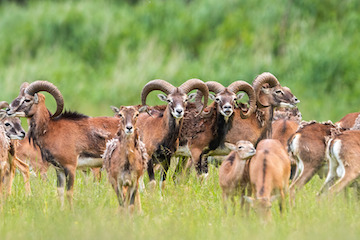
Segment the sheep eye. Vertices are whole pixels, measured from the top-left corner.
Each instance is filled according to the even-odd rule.
[[[238,149],[243,149],[243,146],[239,146]]]
[[[23,100],[26,102],[30,102],[32,100],[27,99]]]
[[[280,90],[278,90],[277,89],[276,94],[282,94],[284,93]]]
[[[5,126],[10,126],[10,123],[6,122],[8,123],[5,123]]]
[[[215,100],[216,102],[220,102],[220,98],[217,97]]]

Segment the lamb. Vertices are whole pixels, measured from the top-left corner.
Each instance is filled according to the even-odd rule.
[[[225,143],[229,149],[232,149],[232,151],[226,158],[221,165],[219,169],[219,180],[220,186],[222,190],[222,195],[225,212],[227,211],[228,199],[230,198],[233,204],[234,210],[235,212],[235,202],[234,197],[239,195],[240,191],[244,196],[244,191],[247,185],[248,180],[247,169],[249,162],[248,160],[256,153],[255,149],[252,143],[248,141],[239,140],[236,145],[229,143]],[[241,199],[243,204],[243,197],[242,199]]]
[[[254,194],[255,198],[247,197],[246,198],[262,218],[267,221],[271,219],[271,211],[272,201],[276,200],[276,195],[272,195],[275,193],[280,193],[280,203],[279,201],[280,212],[282,212],[283,206],[289,183],[290,171],[290,159],[285,149],[279,141],[275,139],[264,139],[258,143],[255,156],[251,160],[249,166],[250,183],[251,187],[250,193]]]
[[[139,114],[139,111],[134,107],[130,106],[130,107],[123,106],[118,109],[114,107],[113,108],[121,119],[120,127],[116,137],[107,143],[105,152],[103,157],[104,159],[104,165],[108,174],[109,180],[117,196],[120,207],[128,208],[131,214],[134,210],[135,201],[137,201],[137,206],[140,213],[141,207],[139,192],[139,179],[143,174],[147,165],[148,157],[144,144],[140,139],[139,130],[136,126],[136,122]]]
[[[10,141],[7,149],[8,153],[7,163],[8,167],[1,170],[2,174],[8,176],[5,182],[6,182],[7,194],[10,195],[12,188],[12,183],[15,176],[15,169],[18,168],[22,174],[24,179],[26,192],[28,196],[31,194],[30,181],[30,175],[29,166],[17,157],[17,151],[18,141],[24,138],[25,132],[21,125],[20,119],[16,117],[10,117],[6,114],[6,110],[1,109],[9,106],[8,103],[3,101],[4,102],[0,102],[0,124],[6,136],[7,141]]]
[[[289,150],[291,155],[295,160],[297,164],[296,168],[296,172],[292,182],[290,186],[290,197],[293,203],[295,199],[295,191],[300,190],[318,171],[327,164],[326,157],[326,137],[331,136],[332,132],[342,131],[338,127],[330,122],[319,123],[315,121],[310,122],[302,122],[298,130],[289,141]]]

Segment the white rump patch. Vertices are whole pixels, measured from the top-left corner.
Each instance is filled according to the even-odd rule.
[[[299,144],[300,134],[295,134],[295,137],[294,135],[293,139],[290,144],[290,149],[293,154],[294,155],[298,155],[299,151]]]
[[[336,158],[338,165],[337,170],[336,168],[336,173],[339,178],[343,178],[345,175],[345,168],[344,164],[341,159],[340,157],[341,145],[341,140],[335,140],[335,141],[332,148],[332,155]]]

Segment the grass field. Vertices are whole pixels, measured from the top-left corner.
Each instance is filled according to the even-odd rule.
[[[273,221],[265,226],[253,212],[247,217],[238,208],[235,215],[223,213],[221,199],[221,192],[218,182],[218,171],[215,167],[211,167],[209,177],[205,183],[200,184],[195,175],[191,175],[185,182],[175,186],[171,180],[161,195],[159,191],[141,193],[142,208],[144,212],[131,216],[119,211],[114,191],[104,175],[100,183],[94,183],[92,177],[78,173],[75,188],[74,198],[75,202],[73,212],[68,208],[63,211],[59,210],[59,203],[56,191],[55,173],[52,169],[49,173],[49,181],[45,182],[38,178],[32,177],[31,182],[33,195],[29,197],[25,196],[22,178],[19,174],[16,176],[13,194],[4,202],[0,217],[0,240],[14,239],[151,239],[277,239],[358,239],[360,232],[360,204],[355,198],[351,189],[346,200],[342,194],[331,200],[326,198],[319,200],[315,196],[322,183],[321,179],[316,176],[302,191],[297,194],[296,207],[292,209],[287,208],[281,217],[277,205],[272,206]]]

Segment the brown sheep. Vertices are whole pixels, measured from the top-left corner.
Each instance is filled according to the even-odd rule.
[[[106,148],[104,155],[104,165],[109,177],[109,181],[116,193],[120,207],[128,208],[130,212],[133,212],[135,203],[136,200],[138,209],[141,212],[141,206],[139,192],[139,179],[143,174],[147,164],[148,156],[144,145],[140,139],[138,127],[137,129],[136,124],[139,112],[135,107],[127,107],[123,106],[119,109],[114,107],[113,108],[117,113],[121,120],[121,124],[116,137],[108,142]]]
[[[119,119],[114,117],[90,117],[74,112],[66,112],[62,113],[64,103],[62,95],[58,88],[51,83],[46,81],[36,81],[30,84],[28,83],[23,83],[20,89],[20,93],[18,97],[12,101],[7,111],[8,115],[28,118],[30,124],[28,134],[29,138],[40,148],[42,157],[46,161],[54,165],[57,175],[57,184],[62,209],[64,205],[65,182],[66,180],[68,202],[72,208],[73,205],[73,188],[75,180],[75,175],[77,167],[101,167],[103,162],[101,156],[105,149],[107,140],[112,139],[115,135],[118,129]],[[57,109],[53,115],[47,108],[45,102],[45,96],[39,91],[47,91],[56,99]]]
[[[255,156],[251,160],[249,166],[250,183],[251,187],[250,193],[254,194],[255,198],[248,197],[246,198],[251,204],[259,215],[265,220],[271,220],[271,211],[272,201],[276,199],[276,193],[280,194],[280,203],[279,201],[280,212],[282,212],[285,195],[288,189],[290,173],[290,160],[285,149],[279,141],[274,139],[264,139],[258,143]]]
[[[245,174],[247,164],[248,164],[247,160],[253,156],[256,152],[253,144],[248,141],[239,140],[235,145],[229,143],[225,143],[229,149],[232,149],[232,151],[226,158],[221,165],[219,169],[219,180],[220,186],[222,190],[222,195],[224,206],[225,211],[227,211],[227,207],[228,199],[231,198],[235,212],[235,204],[234,197],[240,194],[246,187],[247,181],[247,174]]]

